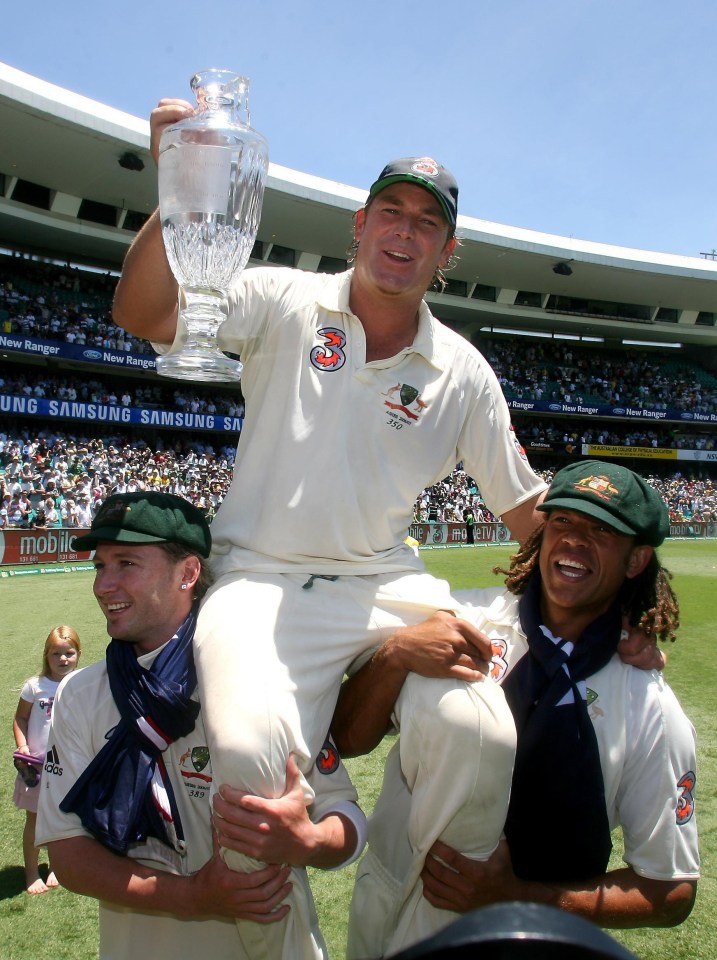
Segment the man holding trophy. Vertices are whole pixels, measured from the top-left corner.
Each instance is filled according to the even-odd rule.
[[[203,602],[194,641],[207,736],[218,780],[268,798],[283,794],[287,759],[293,753],[306,774],[322,749],[345,670],[356,670],[399,625],[419,623],[436,610],[458,611],[447,584],[426,574],[421,561],[404,542],[417,493],[449,474],[459,460],[476,480],[489,507],[522,541],[540,521],[535,509],[546,485],[532,472],[512,430],[508,409],[491,367],[466,340],[434,319],[422,297],[455,251],[458,186],[449,171],[429,157],[389,162],[372,186],[365,206],[356,212],[354,268],[341,275],[321,275],[285,268],[263,267],[243,271],[226,291],[226,319],[217,329],[220,349],[241,356],[247,414],[239,442],[233,483],[212,525],[215,584]],[[491,813],[478,850],[468,839],[460,851],[469,856],[485,855],[498,843],[510,785],[516,733],[498,686],[484,679],[479,633],[466,624],[451,677],[426,683],[422,702],[399,697],[395,717],[404,732],[434,716],[445,732],[446,764],[468,744],[481,743],[491,770]],[[167,358],[182,350],[190,324],[177,309],[190,298],[171,270],[162,233],[164,219],[158,212],[149,220],[129,250],[116,294],[113,319],[132,333],[171,346]],[[421,738],[405,736],[404,772],[414,792],[409,831],[418,873],[427,852],[461,808],[485,819],[485,785],[462,775],[463,764],[455,762],[450,797],[445,796],[445,784],[416,761]],[[306,905],[289,895],[289,918],[270,925],[239,923],[248,956],[315,959]],[[152,154],[159,159],[163,133],[193,112],[186,101],[162,100],[151,116]],[[257,869],[257,861],[226,851],[227,864],[239,870]]]

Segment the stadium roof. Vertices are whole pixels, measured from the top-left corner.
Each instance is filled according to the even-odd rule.
[[[471,337],[478,330],[509,328],[552,334],[679,343],[701,347],[717,345],[717,261],[625,248],[535,232],[460,215],[457,233],[463,240],[448,292],[427,296],[436,314]],[[156,175],[149,151],[149,121],[137,118],[0,64],[0,245],[40,256],[118,270],[136,230],[157,203]],[[368,191],[271,164],[259,235],[262,259],[274,260],[277,246],[298,266],[308,269],[333,268],[346,257],[353,212],[362,204]]]

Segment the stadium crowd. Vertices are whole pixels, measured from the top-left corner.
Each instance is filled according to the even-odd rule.
[[[713,432],[700,432],[693,429],[688,432],[677,425],[662,425],[659,429],[652,425],[644,424],[626,426],[621,421],[607,422],[603,420],[594,425],[588,420],[558,422],[535,418],[528,419],[515,417],[516,430],[523,443],[572,445],[587,444],[672,449],[714,450],[717,445],[717,438]]]
[[[472,510],[477,523],[495,520],[486,507],[474,482],[462,469],[456,469],[449,477],[423,492],[416,502],[415,516],[417,521],[462,522],[468,509]],[[672,522],[694,521],[717,522],[717,485],[710,479],[689,479],[679,472],[669,477],[661,477],[645,474],[645,478],[660,494],[667,504]],[[556,470],[536,470],[549,484]]]
[[[673,409],[704,413],[717,413],[717,379],[694,364],[662,359],[645,352],[629,353],[569,346],[562,342],[545,341],[518,343],[514,341],[482,340],[476,344],[496,372],[507,399],[544,400],[561,403],[629,406],[647,410],[662,410]]]
[[[245,409],[243,399],[234,386],[231,393],[222,394],[215,389],[209,390],[193,385],[191,389],[184,389],[179,385],[146,381],[142,383],[124,382],[119,386],[111,379],[104,380],[92,377],[79,381],[72,376],[32,372],[11,363],[0,364],[0,394],[88,402],[116,406],[184,411],[243,418]],[[715,449],[717,438],[713,432],[698,433],[694,428],[688,432],[676,425],[632,424],[628,427],[617,421],[610,423],[603,420],[594,426],[588,420],[566,422],[548,421],[543,418],[516,420],[521,426],[519,433],[523,443],[619,445],[623,446],[709,450]]]
[[[617,352],[598,347],[590,348],[562,341],[481,338],[475,343],[492,365],[509,400],[542,400],[565,403],[630,406],[650,411],[672,409],[704,413],[717,413],[717,377],[693,363],[644,352]],[[111,304],[116,278],[113,274],[82,273],[76,268],[45,264],[18,257],[0,258],[0,328],[3,332],[88,345],[102,349],[140,353],[153,352],[150,344],[126,332],[111,322]],[[210,401],[177,390],[180,405]],[[150,387],[152,393],[161,388]]]
[[[243,398],[235,390],[227,395],[193,386],[191,390],[170,384],[152,382],[115,384],[113,380],[103,380],[92,377],[79,381],[74,377],[21,370],[17,364],[0,364],[0,394],[95,403],[115,406],[183,411],[243,418],[245,409]],[[594,426],[587,420],[561,422],[532,417],[516,419],[516,428],[523,443],[558,445],[565,447],[589,444],[675,449],[713,450],[717,445],[717,436],[707,431],[701,433],[693,427],[688,432],[677,425],[637,424],[624,425],[620,420],[612,423],[601,421]]]
[[[150,488],[184,495],[212,518],[231,481],[235,448],[217,433],[216,450],[210,433],[164,439],[161,430],[154,435],[85,435],[59,422],[56,432],[3,423],[0,434],[0,526],[87,526],[99,504],[111,493]],[[643,352],[620,353],[559,341],[481,338],[476,344],[493,366],[509,400],[546,400],[564,403],[635,406],[647,410],[677,409],[717,414],[717,378],[697,365]],[[132,353],[152,352],[149,343],[132,337],[111,322],[111,303],[117,276],[12,256],[0,257],[0,331]],[[0,394],[241,417],[245,407],[240,392],[158,381],[150,376],[131,377],[109,370],[80,377],[56,366],[32,368],[9,361],[0,364]],[[579,453],[581,444],[703,450],[716,449],[716,432],[695,425],[538,417],[516,417],[516,431],[538,468],[541,447],[569,455]],[[415,505],[416,521],[462,521],[470,508],[477,522],[493,520],[471,478],[458,468],[442,482],[422,492]],[[717,495],[710,479],[690,479],[678,473],[671,477],[648,477],[667,501],[673,520],[717,520]],[[538,470],[549,481],[554,470]]]
[[[129,444],[121,437],[89,438],[62,434],[12,437],[0,432],[0,526],[88,526],[99,505],[111,494],[143,490],[160,490],[184,496],[212,518],[230,483],[235,452],[233,446],[225,446],[216,451],[210,444],[196,442],[186,449],[179,443],[151,448],[142,439]]]
[[[153,353],[150,344],[129,334],[114,324],[111,319],[111,303],[116,277],[111,274],[95,274],[69,267],[65,269],[12,257],[0,264],[0,330],[8,335],[13,333],[44,339],[58,340],[108,349],[137,353]]]
[[[123,437],[88,438],[42,432],[13,436],[0,432],[0,527],[88,526],[99,505],[112,493],[140,490],[160,490],[183,495],[212,519],[231,482],[235,450],[230,444],[215,449],[204,434],[203,441],[192,439],[150,447],[145,440],[129,442]],[[477,522],[496,520],[487,509],[472,478],[458,467],[449,477],[422,492],[415,504],[415,519],[419,522],[463,522],[469,507]],[[673,520],[717,521],[717,488],[710,479],[691,479],[678,473],[668,477],[647,476],[648,481],[659,490],[666,502]],[[537,471],[548,481],[552,478],[553,470]]]

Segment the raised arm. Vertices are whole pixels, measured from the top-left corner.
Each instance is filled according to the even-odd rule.
[[[162,343],[172,343],[176,331],[178,287],[167,261],[162,237],[158,211],[155,211],[136,237],[126,255],[121,276],[116,289],[113,307],[113,320],[134,335]],[[152,156],[158,162],[160,136],[165,128],[193,112],[191,105],[183,100],[162,99],[150,118]]]
[[[341,755],[347,757],[368,753],[379,743],[390,727],[393,708],[404,681],[410,672],[429,677],[452,677],[469,681],[479,680],[487,673],[491,652],[490,643],[477,628],[445,611],[439,611],[422,624],[400,628],[380,647],[363,667],[342,685],[332,724],[332,734]]]
[[[696,880],[657,880],[642,876],[629,867],[609,871],[583,884],[561,884],[523,881],[514,875],[506,842],[502,841],[498,849],[488,861],[482,862],[468,859],[445,844],[437,841],[427,857],[422,875],[424,895],[433,906],[462,913],[493,903],[507,901],[525,901],[551,905],[583,917],[603,927],[611,928],[658,927],[674,926],[684,921],[692,910],[696,891]]]

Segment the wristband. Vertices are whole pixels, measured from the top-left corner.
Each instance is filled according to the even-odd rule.
[[[363,851],[367,840],[367,818],[357,803],[346,800],[338,800],[326,813],[321,819],[331,815],[340,814],[348,818],[354,826],[357,836],[357,841],[354,851],[343,861],[338,865],[325,869],[332,871],[342,869],[357,860]]]

